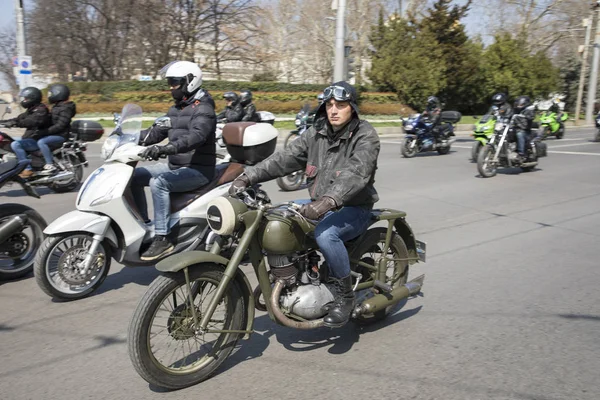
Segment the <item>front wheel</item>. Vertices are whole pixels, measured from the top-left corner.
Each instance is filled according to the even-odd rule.
[[[29,274],[32,270],[37,249],[39,248],[44,238],[43,232],[47,225],[47,223],[39,213],[29,207],[19,204],[3,204],[0,210],[0,225],[17,215],[24,214],[27,218],[27,222],[21,231],[14,234],[3,243],[0,243],[0,281],[16,279]]]
[[[473,144],[471,150],[471,159],[473,162],[477,162],[478,155],[480,151],[483,146],[481,142],[478,140],[476,140]]]
[[[194,314],[200,320],[214,297],[219,283],[222,279],[224,268],[214,264],[202,264],[189,267],[190,286],[192,293],[188,293],[187,287],[183,271],[161,275],[153,281],[136,308],[128,329],[128,345],[129,355],[134,367],[140,376],[150,384],[169,389],[179,389],[199,383],[208,378],[232,352],[239,338],[239,333],[222,333],[210,331],[243,330],[245,319],[245,304],[241,289],[235,280],[231,281],[229,287],[212,316],[206,332],[202,332],[196,325]]]
[[[408,260],[409,256],[406,245],[403,240],[397,233],[393,233],[387,253],[383,251],[385,247],[387,228],[378,227],[369,229],[353,254],[355,259],[370,265],[378,266],[381,259],[385,259],[387,265],[385,283],[395,288],[406,283],[408,278],[409,264]],[[358,317],[357,322],[364,324],[372,323],[384,319],[396,308],[397,304],[385,308],[372,314],[363,314]],[[363,275],[362,281],[365,282],[373,279],[371,271],[357,264],[353,269],[357,272]],[[367,289],[357,293],[357,298],[358,302],[374,295],[373,289]]]
[[[479,172],[481,176],[487,178],[495,176],[497,172],[497,163],[493,162],[494,154],[494,149],[490,146],[486,144],[480,152],[478,156],[477,163],[477,167]]]
[[[64,171],[60,171],[57,173],[68,172],[72,172],[74,176],[60,180],[55,181],[50,185],[50,189],[57,193],[62,193],[71,191],[77,188],[82,181],[83,177],[83,166],[78,157],[74,154],[69,153],[63,158],[59,157],[61,162],[65,169]]]
[[[401,148],[401,154],[406,158],[411,158],[415,156],[418,152],[418,148],[416,143],[415,142],[416,138],[406,138],[402,141]]]
[[[594,142],[600,142],[600,129],[598,129],[596,133],[594,138]]]
[[[42,244],[36,256],[34,267],[34,275],[39,286],[48,296],[64,300],[74,300],[87,297],[99,287],[107,276],[111,262],[111,257],[108,247],[100,243],[93,257],[91,266],[84,275],[81,265],[85,259],[92,242],[92,235],[88,233],[68,233],[48,237]]]

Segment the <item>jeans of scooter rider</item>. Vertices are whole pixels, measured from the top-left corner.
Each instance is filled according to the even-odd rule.
[[[58,145],[64,143],[65,139],[61,136],[53,135],[49,135],[51,136],[46,136],[38,140],[37,144],[44,157],[46,164],[52,164],[54,159],[52,152],[49,147],[49,145]]]
[[[39,148],[36,140],[28,138],[16,140],[11,143],[11,147],[17,157],[18,161],[28,161],[27,152],[31,152],[39,150]],[[25,168],[31,170],[31,166],[29,165]]]
[[[525,131],[520,130],[516,132],[517,140],[517,150],[520,155],[525,155],[526,149],[526,140],[527,142],[529,136],[527,132]]]
[[[359,236],[367,230],[371,217],[372,206],[347,206],[342,208],[338,211],[328,212],[325,216],[317,225],[315,231],[315,239],[328,265],[330,275],[336,278],[344,278],[350,274],[350,262],[348,253],[344,243]],[[310,200],[301,200],[295,202],[298,204],[305,204],[310,203]]]
[[[132,193],[137,207],[144,220],[148,220],[148,216],[147,203],[143,187],[150,186],[152,195],[154,210],[154,226],[156,235],[165,235],[169,234],[170,202],[169,192],[184,192],[196,189],[209,183],[208,179],[200,172],[194,169],[185,167],[177,169],[171,170],[167,164],[156,164],[148,166],[135,168],[131,186]]]

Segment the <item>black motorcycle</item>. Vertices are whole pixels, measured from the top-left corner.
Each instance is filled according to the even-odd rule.
[[[85,155],[87,148],[87,142],[100,139],[104,133],[104,129],[99,123],[92,121],[77,120],[72,124],[70,133],[68,138],[64,143],[50,146],[59,171],[51,176],[41,173],[45,164],[43,156],[39,150],[28,153],[34,174],[26,179],[31,186],[46,186],[58,193],[67,192],[76,189],[83,179],[83,167],[89,165]],[[15,140],[5,132],[0,132],[0,162],[7,162],[15,157],[10,144]]]
[[[296,129],[291,131],[286,138],[284,142],[284,147],[285,147],[294,140],[300,137],[304,132],[310,128],[314,122],[315,114],[311,112],[310,104],[305,104],[301,110],[297,113],[295,121]],[[294,191],[299,189],[305,182],[305,174],[303,170],[300,170],[288,175],[277,179],[276,181],[281,190],[286,191]]]
[[[44,230],[47,224],[41,215],[31,208],[21,204],[0,204],[0,280],[12,280],[26,275],[32,272],[35,255],[44,238]],[[0,188],[8,182],[15,182],[21,185],[27,194],[33,197],[40,198],[39,194],[28,184],[26,180],[18,176],[28,164],[27,160],[19,163],[16,159],[12,159],[0,164]]]
[[[458,123],[462,117],[461,113],[454,111],[443,111],[440,116],[441,120],[441,125],[437,128],[441,132],[436,136],[433,130],[435,129],[431,123],[424,120],[421,114],[414,115],[407,119],[402,119],[403,130],[406,135],[401,145],[401,154],[406,158],[412,158],[419,152],[437,151],[441,156],[449,153],[453,140],[454,132],[454,124]]]

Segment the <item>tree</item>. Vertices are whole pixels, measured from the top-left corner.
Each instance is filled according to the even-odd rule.
[[[9,84],[11,92],[15,95],[18,91],[18,87],[16,83],[16,78],[13,72],[12,61],[12,57],[16,55],[16,35],[14,29],[4,28],[0,32],[0,72],[3,76],[5,81]]]
[[[368,73],[375,86],[382,90],[391,90],[397,93],[400,101],[416,109],[421,108],[427,97],[442,90],[446,85],[444,73],[446,69],[442,50],[437,44],[434,33],[430,32],[426,29],[419,31],[416,26],[406,20],[398,18],[391,18],[384,22],[380,19],[379,24],[373,27],[371,33],[372,43],[375,48],[372,63],[372,67]]]

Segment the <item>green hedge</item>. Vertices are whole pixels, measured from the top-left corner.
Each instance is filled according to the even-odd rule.
[[[116,92],[149,91],[154,91],[169,90],[165,80],[149,81],[140,81],[130,80],[132,81],[69,82],[65,83],[71,90],[71,94],[96,94],[109,95]],[[247,89],[252,91],[273,92],[320,92],[327,86],[324,84],[293,84],[277,82],[265,82],[211,81],[204,81],[202,86],[210,91],[239,91]],[[361,92],[366,91],[366,88],[361,88]]]

